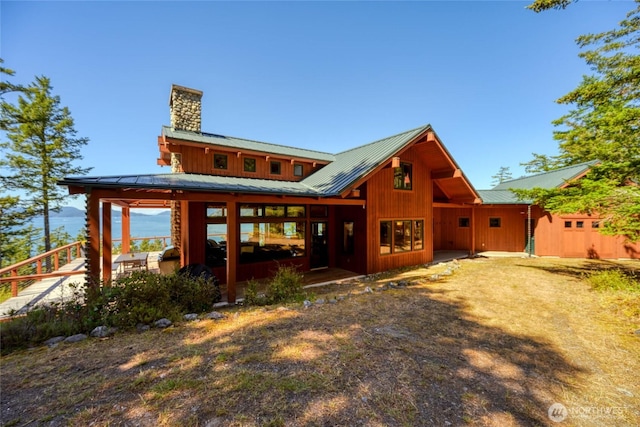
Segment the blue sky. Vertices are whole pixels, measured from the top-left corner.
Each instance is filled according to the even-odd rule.
[[[70,108],[79,135],[90,139],[81,165],[93,167],[90,176],[170,172],[156,164],[157,140],[162,125],[169,124],[169,92],[172,83],[203,90],[203,131],[335,153],[430,123],[477,190],[491,187],[492,178],[502,166],[510,167],[514,178],[525,174],[519,163],[531,160],[531,153],[557,154],[551,122],[569,110],[554,101],[576,87],[588,70],[574,41],[580,35],[613,29],[634,6],[632,1],[580,1],[565,10],[537,14],[526,9],[527,1],[317,2],[57,2],[5,1],[0,2],[0,54],[7,67],[17,71],[13,82],[30,83],[37,74],[49,77],[62,104]]]

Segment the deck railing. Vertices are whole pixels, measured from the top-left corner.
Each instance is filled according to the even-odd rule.
[[[70,271],[58,271],[61,267],[82,256],[82,242],[77,241],[54,249],[48,252],[32,257],[28,259],[4,268],[0,269],[0,287],[10,282],[11,286],[11,297],[17,296],[19,291],[29,286],[38,280],[53,277],[60,277],[81,274],[85,273],[85,269]],[[141,241],[161,241],[163,249],[167,247],[167,242],[171,241],[170,236],[154,236],[150,237],[131,237],[130,242]],[[46,265],[48,258],[52,268],[52,272],[43,272],[43,265]],[[113,239],[113,243],[121,243],[121,239]]]
[[[11,293],[13,297],[18,296],[19,286],[20,282],[25,287],[37,280],[50,277],[57,277],[84,273],[84,270],[60,272],[58,270],[75,259],[82,256],[82,242],[77,241],[57,248],[4,268],[0,269],[0,284],[11,283]],[[53,271],[43,273],[43,263],[45,264],[49,262]]]

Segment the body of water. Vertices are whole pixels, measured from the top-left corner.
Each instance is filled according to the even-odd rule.
[[[130,234],[132,238],[145,237],[170,236],[170,215],[136,215],[130,217]],[[86,223],[84,217],[50,217],[50,227],[51,231],[62,226],[68,234],[75,238],[81,230],[84,230]],[[122,226],[119,214],[112,216],[112,239],[120,239],[122,235]],[[36,228],[43,228],[42,220],[38,220],[33,223]]]

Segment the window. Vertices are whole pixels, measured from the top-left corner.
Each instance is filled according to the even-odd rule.
[[[287,206],[286,209],[286,216],[289,217],[306,217],[306,210],[305,206]]]
[[[213,204],[207,206],[207,210],[206,212],[207,218],[226,218],[227,214],[227,210],[226,205],[222,204],[223,205],[213,205]]]
[[[263,215],[263,207],[260,205],[241,205],[240,208],[240,216],[243,217],[262,217]]]
[[[598,221],[592,221],[592,228],[596,229],[599,228],[600,228],[600,222]]]
[[[391,254],[391,244],[392,240],[391,225],[391,221],[380,221],[380,254],[383,255],[387,254]]]
[[[306,221],[294,222],[289,221],[285,222],[272,222],[240,223],[240,262],[243,263],[270,261],[301,256],[305,255],[305,233]]]
[[[303,176],[303,172],[304,172],[302,164],[294,164],[294,176]]]
[[[418,251],[423,249],[423,221],[419,220],[415,220],[417,221],[413,221],[413,250]]]
[[[400,166],[394,169],[394,189],[411,190],[412,188],[412,165],[408,163],[401,163]]]
[[[281,162],[277,161],[271,161],[270,164],[270,173],[274,175],[280,175],[281,173]]]
[[[217,169],[226,169],[228,168],[228,164],[227,155],[221,154],[214,154],[214,168]]]
[[[489,227],[492,228],[500,228],[501,226],[501,218],[497,217],[490,217],[489,220]]]
[[[576,228],[584,228],[584,221],[576,221]]]
[[[392,221],[380,221],[380,254],[383,255],[394,253],[399,253],[423,250],[424,246],[423,240],[424,234],[424,220],[394,220]]]
[[[564,223],[564,227],[567,228],[571,228],[572,226],[572,221],[565,221]]]
[[[458,218],[458,227],[462,228],[466,228],[470,227],[470,219],[467,217],[462,217]]]
[[[245,157],[244,160],[244,171],[247,172],[256,172],[256,159],[254,158]]]
[[[281,205],[274,206],[268,205],[266,206],[265,207],[264,216],[267,217],[284,217],[285,215],[285,206]]]

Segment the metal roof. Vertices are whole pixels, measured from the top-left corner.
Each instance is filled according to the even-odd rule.
[[[500,190],[492,189],[490,190],[477,190],[482,200],[483,204],[529,204],[532,202],[529,200],[520,200],[512,191],[508,190]]]
[[[594,164],[599,163],[599,160],[594,160],[542,173],[503,182],[493,188],[493,190],[507,190],[511,188],[518,189],[549,188],[557,188],[578,177],[588,171]]]
[[[87,177],[71,177],[59,181],[59,185],[76,186],[84,186],[108,188],[154,189],[165,190],[177,190],[219,192],[234,192],[318,197],[323,196],[318,191],[301,182],[281,181],[250,178],[243,178],[183,173],[169,173],[167,174],[133,175],[117,176]]]
[[[357,181],[366,176],[374,170],[383,162],[388,159],[425,131],[432,128],[429,124],[421,127],[342,152],[335,155],[335,160],[301,181],[328,196],[340,194]]]
[[[331,162],[335,160],[335,156],[331,154],[323,152],[292,147],[268,143],[209,133],[174,130],[167,126],[163,126],[161,135],[171,138],[231,148],[237,150],[257,151],[269,154],[327,162]]]

